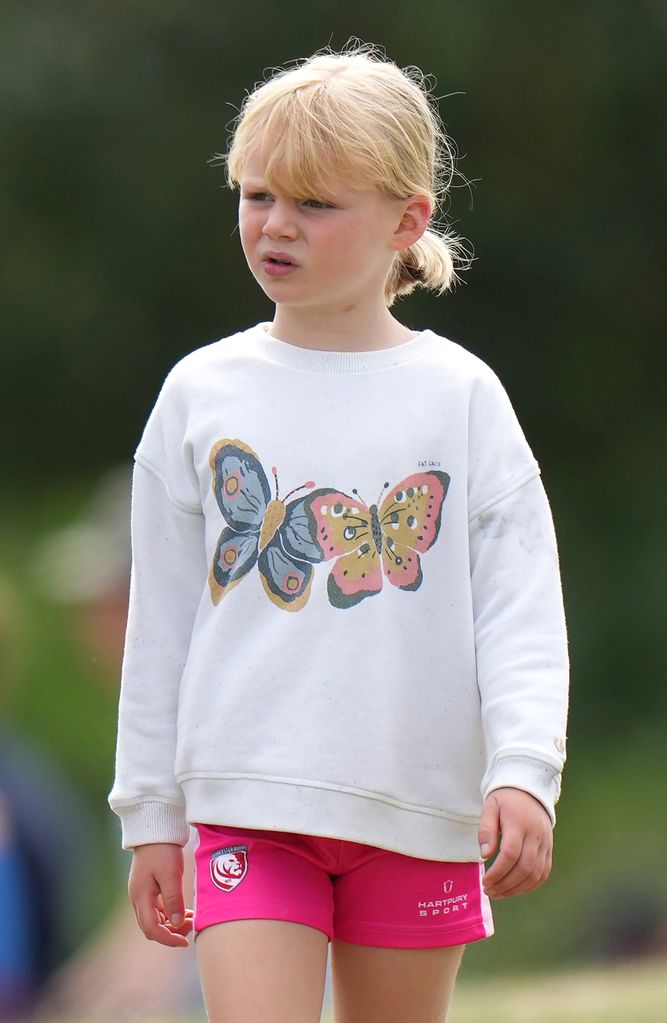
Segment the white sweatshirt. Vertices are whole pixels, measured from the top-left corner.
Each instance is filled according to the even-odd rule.
[[[352,353],[304,349],[271,337],[263,323],[187,355],[168,375],[136,453],[133,493],[133,572],[120,704],[116,776],[109,803],[122,820],[124,848],[152,842],[186,843],[189,822],[289,831],[361,842],[428,860],[478,860],[477,832],[483,797],[503,785],[524,789],[542,802],[553,819],[564,758],[568,668],[565,624],[552,519],[537,467],[503,387],[488,366],[459,346],[427,330],[393,349]]]

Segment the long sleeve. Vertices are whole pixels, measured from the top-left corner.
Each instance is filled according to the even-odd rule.
[[[123,848],[151,842],[186,843],[188,836],[183,797],[174,773],[179,686],[188,651],[193,623],[207,576],[205,556],[203,516],[195,504],[187,505],[171,496],[157,472],[138,456],[134,472],[132,504],[133,561],[128,622],[121,686],[115,782],[108,801],[123,823]]]
[[[534,477],[474,516],[470,524],[470,551],[477,666],[488,766],[482,782],[483,797],[496,788],[507,786],[521,788],[538,798],[555,821],[554,805],[560,792],[560,776],[565,756],[568,679],[568,651],[557,552],[550,509],[540,478]]]

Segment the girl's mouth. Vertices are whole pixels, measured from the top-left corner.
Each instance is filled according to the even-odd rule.
[[[265,257],[262,261],[262,266],[265,272],[270,276],[278,277],[285,276],[299,268],[293,263],[287,260],[284,260],[273,257]]]

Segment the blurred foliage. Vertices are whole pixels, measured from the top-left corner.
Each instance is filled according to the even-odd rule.
[[[103,5],[73,0],[66,4],[5,0],[0,17],[0,82],[4,99],[0,192],[8,255],[1,284],[7,336],[1,364],[3,424],[11,436],[19,423],[24,442],[6,454],[15,473],[26,473],[26,453],[41,443],[46,426],[51,443],[45,471],[85,469],[127,456],[165,371],[185,351],[270,313],[245,267],[234,232],[235,200],[207,160],[226,145],[225,127],[248,89],[268,68],[328,43],[340,45],[353,33],[385,44],[398,63],[416,63],[436,76],[443,115],[465,155],[460,170],[477,183],[470,191],[459,183],[450,212],[479,255],[466,285],[453,298],[408,300],[403,315],[455,336],[493,362],[507,383],[549,465],[575,450],[578,462],[623,449],[633,456],[643,447],[643,428],[658,429],[658,251],[661,153],[657,144],[664,7],[644,0],[551,5],[425,0],[418,15],[407,5],[297,3],[254,2],[251,17],[234,5],[143,0]]]
[[[664,564],[657,555],[664,542],[664,377],[658,263],[663,156],[658,139],[666,12],[658,0],[591,0],[587,3],[528,4],[519,0],[424,0],[418,7],[402,5],[255,0],[251,8],[202,0],[119,0],[115,4],[5,0],[0,11],[0,210],[6,254],[0,272],[4,324],[0,360],[0,428],[3,438],[2,556],[17,591],[25,626],[20,682],[13,702],[15,719],[59,758],[102,814],[112,769],[115,692],[75,647],[75,612],[48,604],[25,567],[37,536],[66,523],[77,512],[92,481],[108,465],[129,459],[166,370],[185,352],[270,315],[270,307],[247,272],[235,233],[235,199],[208,160],[226,146],[226,127],[247,90],[268,68],[354,36],[383,44],[399,64],[415,63],[436,78],[441,112],[461,152],[460,172],[448,211],[458,230],[473,242],[477,258],[462,287],[444,299],[415,295],[397,308],[405,323],[435,328],[488,360],[504,381],[542,466],[559,534],[573,661],[572,755],[565,786],[556,876],[542,896],[545,920],[563,920],[557,936],[535,934],[539,913],[501,906],[531,963],[595,953],[595,936],[567,926],[572,897],[595,917],[605,882],[623,862],[648,885],[657,875],[659,778],[663,772],[667,695],[663,669]]]
[[[54,605],[45,592],[39,566],[33,558],[37,537],[64,527],[77,514],[91,486],[91,479],[80,479],[77,485],[62,486],[25,500],[25,494],[13,492],[5,497],[0,515],[0,592],[0,693],[0,742],[5,728],[23,748],[30,762],[36,754],[34,785],[39,783],[39,771],[45,771],[44,789],[53,791],[62,805],[61,782],[67,779],[77,794],[79,805],[61,806],[60,834],[43,836],[45,845],[50,841],[56,851],[68,847],[70,864],[53,859],[52,902],[57,905],[56,936],[50,958],[54,967],[98,926],[121,891],[126,860],[119,847],[120,830],[105,801],[113,778],[117,682],[80,642],[80,607]]]

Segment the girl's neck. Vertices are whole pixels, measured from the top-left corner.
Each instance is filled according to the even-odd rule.
[[[303,309],[298,310],[277,306],[273,320],[268,332],[273,337],[296,346],[317,350],[340,351],[369,351],[390,348],[410,340],[417,334],[399,322],[389,311],[387,307],[371,312],[352,309],[337,316],[319,311]]]

